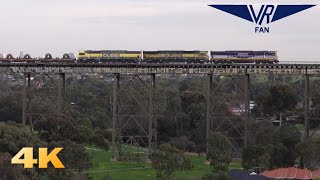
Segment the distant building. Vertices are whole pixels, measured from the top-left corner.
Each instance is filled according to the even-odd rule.
[[[20,53],[19,58],[23,58],[24,56],[24,55],[23,51],[20,51]]]
[[[76,57],[74,53],[68,53],[68,54],[71,59],[75,59]]]
[[[240,106],[238,107],[229,107],[229,111],[235,115],[240,115],[244,113],[245,113],[245,106],[244,104],[240,104]],[[250,111],[254,108],[255,104],[254,101],[250,101]]]

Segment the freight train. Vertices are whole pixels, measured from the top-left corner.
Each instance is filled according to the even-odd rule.
[[[69,54],[64,54],[62,58],[53,58],[50,54],[46,54],[44,58],[31,58],[31,56],[27,54],[22,58],[15,58],[10,54],[4,57],[0,57],[0,62],[32,62],[36,63],[49,62],[55,63],[57,62],[90,63],[215,63],[219,64],[232,63],[242,63],[271,64],[278,63],[278,57],[276,51],[193,51],[175,50],[147,51],[138,51],[116,50],[103,50],[99,51],[89,50],[80,50],[77,58]]]

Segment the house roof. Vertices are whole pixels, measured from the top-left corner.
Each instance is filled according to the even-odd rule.
[[[278,179],[312,179],[312,171],[304,169],[294,168],[295,167],[292,167],[288,168],[281,168],[270,171],[266,171],[261,174],[265,176],[268,177]]]
[[[320,178],[320,170],[316,170],[318,171],[313,171],[312,173],[312,177],[315,178]]]

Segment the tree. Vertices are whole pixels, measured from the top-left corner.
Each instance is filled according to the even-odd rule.
[[[47,143],[40,140],[37,133],[33,132],[26,126],[9,121],[5,123],[0,122],[0,179],[40,179],[41,175],[46,176],[48,171],[37,169],[39,168],[29,169],[24,169],[21,165],[11,166],[11,158],[15,155],[24,147],[33,147],[34,154],[38,154],[38,148],[43,147],[47,147]],[[2,178],[1,176],[2,175],[6,178]],[[5,172],[7,173],[2,173],[2,171]]]
[[[72,173],[80,173],[84,170],[87,170],[91,165],[89,155],[86,150],[84,146],[75,143],[75,142],[65,139],[62,141],[57,142],[53,141],[47,143],[42,141],[38,136],[38,133],[30,131],[29,127],[13,122],[0,122],[0,175],[0,179],[10,179],[10,177],[5,174],[1,173],[1,171],[16,172],[17,178],[13,179],[42,179],[48,177],[51,179],[57,179],[61,180],[66,179],[70,179]],[[37,150],[41,147],[48,147],[50,153],[55,147],[60,147],[64,148],[58,155],[61,162],[65,165],[66,169],[55,169],[51,166],[47,169],[41,169],[35,168],[31,170],[23,169],[20,165],[16,168],[12,168],[11,163],[11,157],[17,154],[23,147],[33,147],[34,151],[34,154],[38,154]],[[2,178],[1,175],[2,175],[9,178]],[[65,135],[62,131],[60,135]],[[8,165],[8,159],[10,160]],[[64,126],[62,125],[60,128]],[[56,132],[59,133],[60,131]]]
[[[180,136],[182,137],[171,138],[170,142],[170,146],[171,145],[179,149],[180,150],[184,151],[193,152],[196,150],[196,146],[194,142],[189,140],[188,137],[184,136]]]
[[[262,114],[266,116],[273,116],[273,115],[285,112],[286,110],[290,110],[294,108],[297,103],[297,95],[293,88],[287,85],[281,84],[271,86],[267,91],[262,91],[257,95],[256,100],[257,105],[253,111],[254,111],[257,115],[260,110]]]
[[[39,134],[42,139],[48,142],[57,141],[64,141],[68,140],[76,142],[79,144],[84,144],[93,143],[99,147],[101,147],[108,151],[109,147],[109,141],[103,135],[108,133],[102,130],[92,131],[89,127],[79,124],[77,120],[74,119],[67,116],[58,116],[51,116],[45,117],[37,121],[34,126],[35,130],[39,131]]]
[[[219,133],[210,132],[209,136],[207,140],[207,150],[208,148],[207,156],[210,162],[211,166],[213,166],[215,170],[216,171],[220,170],[224,171],[228,171],[228,166],[232,159],[232,145],[228,138],[223,135]]]
[[[12,166],[11,161],[12,156],[8,153],[0,153],[0,179],[4,179],[2,180],[9,179],[15,180],[18,179],[25,179],[26,177],[22,174],[23,170],[23,168],[19,166]]]
[[[295,126],[291,125],[286,125],[288,126],[284,126],[276,128],[275,135],[274,133],[275,142],[278,140],[279,144],[282,144],[285,148],[286,149],[284,153],[283,157],[280,161],[279,159],[279,166],[281,161],[282,165],[283,166],[292,166],[298,156],[297,152],[295,150],[295,146],[299,143],[301,142],[301,134],[299,130]],[[277,144],[277,143],[274,143],[275,147]],[[273,153],[276,154],[276,153],[277,152]],[[282,146],[277,146],[280,147]]]
[[[12,156],[19,152],[23,147],[32,147],[36,149],[40,147],[45,147],[46,143],[40,140],[36,133],[30,131],[30,129],[26,126],[19,124],[14,123],[16,122],[5,122],[7,123],[0,122],[0,152],[7,153],[11,154]]]
[[[92,140],[98,147],[102,148],[107,151],[109,150],[110,146],[110,144],[108,140],[103,137],[105,136],[99,135],[95,135],[92,139]]]
[[[250,169],[256,167],[260,167],[266,169],[267,169],[270,167],[270,163],[271,157],[267,152],[263,146],[259,145],[251,145],[243,149],[242,154],[242,166],[246,169]]]
[[[49,166],[49,168],[41,171],[43,173],[51,179],[64,180],[70,179],[74,173],[81,173],[85,170],[88,170],[91,166],[90,158],[89,155],[84,146],[80,145],[68,140],[65,141],[51,142],[48,144],[49,150],[50,151],[57,147],[63,147],[63,150],[58,154],[59,158],[64,165],[66,169],[54,169],[53,167]]]
[[[268,137],[259,137],[260,136],[266,135],[268,133],[262,133],[260,132],[265,132],[274,128],[274,127],[270,121],[266,120],[260,120],[258,121],[251,121],[248,125],[248,136],[249,142],[256,143],[258,138],[259,138],[259,141],[268,141],[268,138],[272,138],[272,136]],[[258,142],[261,143],[263,142]]]
[[[309,169],[316,169],[320,168],[320,153],[319,155],[320,149],[320,138],[311,138],[309,139],[304,141],[298,144],[296,148],[299,153],[299,154],[303,159],[305,166]]]
[[[291,125],[277,127],[276,128],[272,127],[260,129],[257,129],[258,132],[255,139],[252,143],[264,147],[266,151],[271,157],[270,167],[278,167],[293,166],[298,155],[295,150],[295,146],[301,141],[301,134],[295,126]]]
[[[53,141],[62,141],[67,139],[71,140],[74,138],[79,139],[75,137],[78,135],[76,128],[77,124],[75,120],[66,116],[58,115],[56,116],[50,116],[44,117],[38,120],[34,125],[35,130],[39,131],[39,133],[40,137],[48,142]]]
[[[21,122],[22,113],[21,92],[20,94],[17,92],[8,92],[4,93],[0,93],[0,100],[1,98],[0,105],[0,121],[8,121]]]
[[[156,172],[157,179],[166,180],[175,179],[173,175],[174,172],[177,171],[189,170],[192,169],[192,165],[190,160],[187,159],[183,153],[183,152],[168,144],[163,144],[159,147],[160,151],[157,151],[151,155],[152,165]]]

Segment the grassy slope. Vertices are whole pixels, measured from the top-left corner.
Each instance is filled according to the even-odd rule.
[[[94,180],[98,180],[103,179],[103,177],[109,174],[113,180],[124,180],[128,179],[133,180],[141,180],[139,179],[154,180],[155,178],[155,171],[151,168],[150,164],[146,164],[144,169],[143,167],[143,163],[129,162],[110,162],[111,152],[101,151],[88,150],[91,156],[93,167],[90,169],[89,174]],[[192,162],[194,167],[191,171],[178,172],[175,174],[178,179],[185,179],[188,177],[193,177],[198,180],[203,175],[211,171],[211,167],[205,164],[205,158],[196,156],[188,156]],[[235,161],[230,164],[230,168],[240,168],[241,166],[239,161]]]

